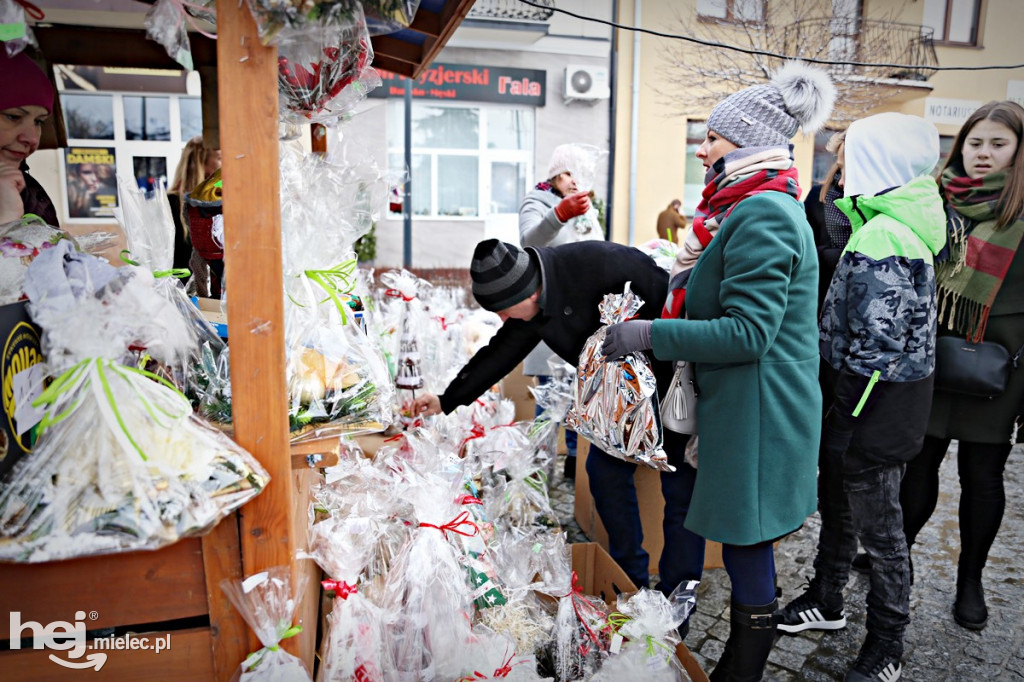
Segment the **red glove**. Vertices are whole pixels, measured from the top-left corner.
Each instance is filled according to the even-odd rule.
[[[557,218],[563,223],[574,217],[585,214],[590,208],[589,193],[585,191],[582,191],[564,198],[554,209]]]

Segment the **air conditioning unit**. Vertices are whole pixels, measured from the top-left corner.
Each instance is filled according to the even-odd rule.
[[[565,68],[564,79],[564,95],[566,99],[579,100],[595,100],[606,99],[610,97],[609,76],[608,67],[584,65],[570,65]]]

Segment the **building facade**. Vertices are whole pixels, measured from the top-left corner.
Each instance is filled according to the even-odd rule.
[[[965,71],[940,71],[928,67],[989,67],[1022,63],[1017,29],[1024,24],[1024,3],[1012,0],[646,0],[620,0],[616,16],[618,23],[671,34],[702,35],[725,44],[748,45],[767,34],[785,54],[797,54],[801,40],[788,41],[783,33],[804,26],[828,36],[822,58],[912,65],[915,69],[832,67],[862,78],[870,95],[857,116],[892,110],[921,116],[937,125],[946,151],[961,124],[976,107],[989,100],[1024,99],[1024,68]],[[656,216],[674,198],[679,198],[690,213],[699,201],[704,169],[693,155],[704,134],[703,122],[720,96],[744,87],[728,68],[720,68],[711,89],[718,89],[701,104],[677,95],[699,84],[687,82],[673,66],[673,57],[685,52],[713,72],[720,49],[620,29],[617,50],[616,154],[613,174],[612,239],[635,244],[655,236]],[[824,148],[830,130],[816,137],[799,136],[794,140],[796,161],[805,193],[833,161]],[[779,8],[796,8],[797,13],[766,27]],[[846,123],[833,121],[828,128],[841,129]]]

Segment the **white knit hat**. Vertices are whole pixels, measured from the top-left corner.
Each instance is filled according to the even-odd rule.
[[[555,148],[550,159],[548,173],[546,177],[550,180],[565,172],[571,172],[570,168],[573,158],[573,144],[563,144]]]

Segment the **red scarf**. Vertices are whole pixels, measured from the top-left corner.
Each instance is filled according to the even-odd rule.
[[[692,227],[693,234],[699,242],[701,250],[707,247],[719,227],[742,200],[760,193],[769,191],[782,192],[798,198],[800,193],[797,168],[791,167],[784,170],[761,170],[733,182],[727,181],[736,178],[735,174],[729,175],[724,171],[711,180],[704,188],[701,201],[695,211]],[[681,317],[685,296],[685,287],[692,266],[675,274],[671,279],[662,318],[674,319]]]

